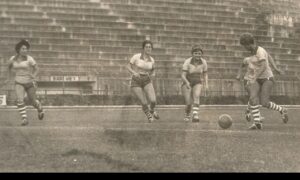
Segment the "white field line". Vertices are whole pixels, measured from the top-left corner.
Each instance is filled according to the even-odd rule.
[[[209,133],[213,133],[240,134],[253,134],[251,133],[258,135],[285,135],[296,136],[300,136],[300,132],[280,132],[276,131],[260,130],[234,130],[226,129],[228,130],[218,129],[186,129],[172,128],[168,129],[146,128],[127,128],[129,127],[121,128],[114,128],[102,127],[98,127],[92,126],[88,127],[60,126],[61,127],[56,126],[29,126],[23,127],[17,126],[6,126],[4,127],[0,127],[0,129],[18,129],[18,130],[22,129],[22,131],[26,131],[27,128],[29,131],[34,130],[65,130],[63,131],[70,130],[72,131],[77,130],[91,130],[103,132],[106,131],[146,131],[171,132],[177,131],[182,132],[194,132]]]

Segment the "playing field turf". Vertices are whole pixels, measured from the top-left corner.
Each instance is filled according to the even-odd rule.
[[[42,122],[37,119],[36,110],[28,109],[29,125],[25,127],[20,126],[19,113],[14,107],[0,108],[0,172],[7,172],[300,172],[300,106],[288,106],[290,120],[287,125],[282,123],[279,113],[264,109],[261,114],[265,117],[263,130],[246,130],[249,125],[243,118],[245,106],[206,106],[200,108],[200,123],[183,122],[184,106],[159,106],[158,111],[162,119],[149,124],[140,107],[134,106],[111,106],[109,107],[46,107],[46,116]],[[223,130],[218,127],[217,118],[221,113],[226,113],[232,116],[234,125],[229,129]]]

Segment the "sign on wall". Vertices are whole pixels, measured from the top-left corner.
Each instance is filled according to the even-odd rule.
[[[73,81],[71,82],[75,81],[79,81],[79,76],[50,76],[50,81],[67,81],[68,82]]]

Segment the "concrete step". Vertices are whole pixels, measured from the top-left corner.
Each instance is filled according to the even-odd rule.
[[[63,32],[61,26],[54,25],[50,25],[44,26],[45,25],[28,24],[17,24],[5,23],[1,23],[0,29],[2,30],[6,30],[10,31],[11,30],[22,31],[26,32],[27,31],[42,31],[57,32]]]
[[[67,12],[59,13],[55,12],[51,12],[46,14],[48,15],[46,16],[53,18],[60,19],[77,20],[92,21],[102,19],[100,20],[106,21],[104,20],[115,21],[122,21],[137,22],[154,23],[175,24],[175,23],[180,24],[185,24],[192,23],[196,24],[203,21],[203,20],[207,21],[224,22],[247,23],[255,23],[255,19],[249,19],[241,18],[233,16],[219,16],[221,17],[210,15],[212,16],[206,15],[190,15],[183,18],[181,15],[181,17],[173,18],[179,15],[173,13],[170,17],[164,16],[150,16],[148,15],[138,16],[119,14],[114,15],[110,14],[93,15],[87,14],[79,14],[75,12]]]
[[[13,17],[15,18],[11,18],[11,23],[16,24],[29,24],[36,25],[34,24],[41,25],[55,25],[53,20],[51,19],[45,18],[39,17],[41,18],[25,17]],[[2,19],[1,17],[0,19]]]
[[[15,17],[22,17],[37,18],[46,17],[46,13],[44,12],[35,11],[29,10],[30,11],[18,10],[3,10],[2,12],[2,16]]]
[[[35,11],[35,9],[34,5],[25,4],[24,1],[19,3],[14,3],[14,1],[6,2],[1,0],[0,5],[2,11],[14,10],[19,11],[17,10],[31,11]]]
[[[198,28],[203,26],[219,28],[223,27],[228,28],[236,28],[248,30],[254,30],[254,25],[249,23],[224,22],[220,21],[221,22],[205,21],[197,22],[197,24],[192,23],[190,22],[187,24],[183,24],[181,25],[176,22],[169,22],[165,20],[166,24],[162,24],[158,21],[154,23],[149,23],[141,21],[139,22],[129,22],[123,21],[117,22],[97,20],[89,21],[73,20],[61,19],[57,19],[55,22],[58,24],[66,26],[77,26],[98,27],[114,27],[131,28],[136,29],[134,28],[147,29],[172,30],[179,30],[181,31],[186,29],[193,30],[198,29]],[[35,23],[39,23],[37,22],[32,22]]]
[[[38,7],[40,9],[49,13],[66,13],[64,12],[73,13],[78,13],[88,15],[120,15],[139,16],[143,16],[148,17],[146,16],[157,17],[165,17],[172,18],[177,13],[169,12],[162,12],[152,11],[154,10],[150,9],[147,11],[143,11],[124,9],[120,9],[116,10],[112,9],[101,9],[101,11],[100,12],[98,8],[83,8],[63,7],[62,7],[40,6]],[[205,9],[205,10],[197,12],[197,14],[193,14],[193,17],[197,17],[200,15],[223,16],[234,17],[236,13],[232,11],[216,10]],[[176,15],[180,17],[178,18],[189,16],[187,17],[191,17],[191,13],[181,13]]]

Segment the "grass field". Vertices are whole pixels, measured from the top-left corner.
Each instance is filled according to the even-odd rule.
[[[158,110],[162,119],[150,124],[139,107],[134,106],[124,107],[46,107],[46,116],[42,122],[37,119],[36,111],[32,109],[27,110],[30,121],[30,125],[21,128],[18,111],[13,107],[0,107],[0,172],[7,172],[300,172],[300,115],[300,106],[292,106],[288,108],[290,119],[287,125],[282,123],[279,113],[264,109],[262,113],[265,118],[264,123],[264,129],[251,131],[246,129],[250,124],[245,121],[243,116],[245,106],[208,106],[200,108],[201,123],[183,123],[184,106],[160,106]],[[230,129],[223,130],[218,127],[217,118],[222,113],[231,114],[234,123]]]

